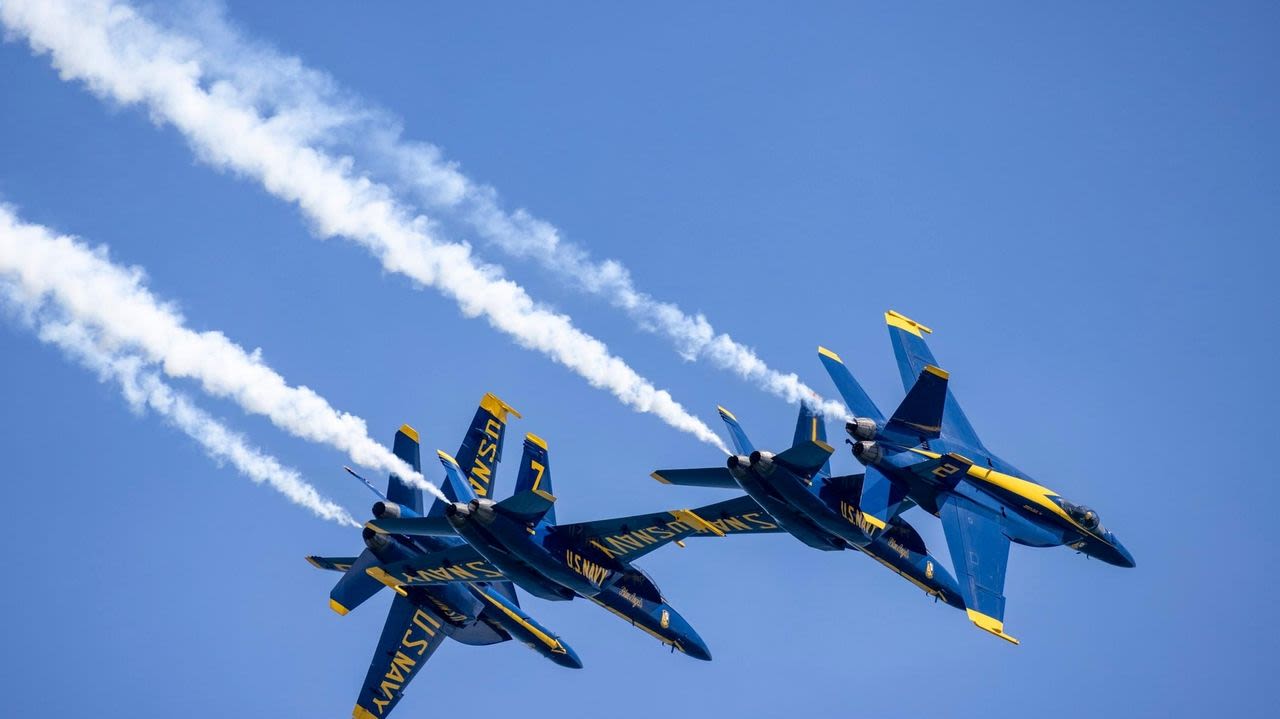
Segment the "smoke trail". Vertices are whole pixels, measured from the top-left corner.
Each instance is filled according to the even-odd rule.
[[[641,329],[666,337],[685,361],[701,359],[791,403],[810,402],[823,414],[844,418],[848,412],[841,402],[822,399],[794,373],[783,373],[768,366],[751,348],[714,329],[703,314],[689,314],[673,303],[662,301],[637,289],[628,269],[616,260],[595,260],[584,247],[565,240],[555,226],[524,211],[505,212],[495,188],[472,181],[433,144],[403,140],[400,121],[345,92],[326,74],[304,66],[300,60],[248,39],[229,24],[219,7],[202,6],[174,14],[170,20],[200,42],[191,48],[205,75],[226,81],[226,91],[235,93],[237,102],[258,108],[305,141],[357,155],[372,169],[393,178],[396,186],[408,189],[424,207],[450,218],[457,218],[481,238],[514,257],[533,260],[557,277],[568,280],[581,290],[603,298],[629,315]]]
[[[83,325],[64,318],[56,319],[40,301],[7,280],[0,282],[0,297],[33,328],[41,341],[58,347],[69,357],[97,374],[101,380],[115,382],[132,408],[139,413],[149,409],[198,443],[208,456],[219,463],[227,462],[254,482],[267,484],[291,501],[324,519],[355,527],[361,526],[345,509],[323,496],[295,470],[286,467],[273,457],[251,446],[244,437],[230,430],[198,407],[188,398],[163,382],[139,357],[108,350],[96,336]]]
[[[394,201],[388,188],[352,171],[350,161],[333,157],[320,148],[299,140],[324,122],[296,115],[265,117],[229,83],[204,74],[196,43],[163,30],[127,5],[106,0],[12,0],[0,5],[0,19],[11,31],[25,37],[35,52],[48,54],[64,79],[84,81],[95,94],[125,104],[142,104],[155,119],[176,126],[204,161],[257,180],[272,194],[297,204],[322,236],[343,236],[371,250],[387,270],[405,275],[452,298],[467,317],[484,316],[491,326],[512,336],[523,347],[538,350],[584,377],[593,386],[606,389],[627,406],[658,416],[669,425],[727,451],[717,434],[608,350],[602,342],[576,328],[568,317],[536,304],[520,286],[502,276],[500,269],[473,259],[469,246],[436,240],[426,219],[413,217]]]
[[[438,495],[439,491],[383,446],[370,438],[362,418],[335,410],[326,400],[307,387],[293,387],[262,361],[259,350],[250,354],[217,331],[198,333],[186,327],[184,319],[174,308],[164,305],[143,286],[142,270],[112,264],[104,248],[92,249],[67,236],[56,236],[42,226],[23,223],[6,207],[0,205],[0,273],[28,296],[52,303],[66,318],[100,333],[103,342],[156,364],[169,376],[197,380],[209,395],[233,399],[246,411],[267,417],[278,427],[300,438],[323,443],[343,451],[356,463],[393,472]]]

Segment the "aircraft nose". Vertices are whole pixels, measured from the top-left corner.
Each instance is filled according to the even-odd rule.
[[[708,647],[699,636],[691,632],[680,639],[680,646],[687,655],[700,660],[707,661],[711,661],[712,657]]]
[[[567,668],[578,669],[583,668],[583,663],[572,648],[561,642],[561,646],[565,650],[563,654],[554,654],[551,658],[559,665]]]
[[[1129,568],[1136,568],[1136,561],[1132,555],[1123,544],[1113,537],[1112,539],[1114,547],[1116,551],[1117,559],[1114,563],[1118,566]]]

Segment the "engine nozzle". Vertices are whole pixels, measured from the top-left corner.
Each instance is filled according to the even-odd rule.
[[[774,469],[774,454],[770,452],[757,450],[752,452],[749,458],[750,466],[762,475],[768,475],[772,473]]]
[[[368,548],[376,553],[386,549],[393,541],[388,535],[377,532],[366,526],[362,531],[362,538]]]
[[[736,478],[740,479],[745,476],[750,466],[750,461],[747,456],[739,455],[731,455],[727,460],[727,466],[731,475]]]
[[[857,417],[846,423],[845,429],[847,433],[856,440],[874,440],[878,431],[878,425],[873,419]]]
[[[883,450],[876,442],[863,440],[858,442],[853,445],[852,451],[855,458],[864,465],[872,465],[880,461],[883,457]]]
[[[375,518],[401,518],[404,514],[402,506],[396,503],[388,501],[376,501],[372,507],[372,513]]]

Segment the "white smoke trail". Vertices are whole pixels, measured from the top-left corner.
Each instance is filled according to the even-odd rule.
[[[295,115],[266,117],[232,85],[204,73],[195,42],[158,27],[127,4],[105,0],[6,0],[0,7],[0,21],[12,32],[25,37],[36,53],[48,53],[64,79],[84,81],[95,94],[125,104],[142,104],[155,119],[175,126],[205,161],[255,179],[276,196],[297,204],[322,236],[341,236],[359,243],[377,256],[387,270],[405,275],[452,298],[469,318],[483,315],[492,326],[512,336],[522,346],[542,352],[635,409],[654,414],[668,424],[728,452],[721,439],[702,422],[609,351],[602,342],[576,328],[567,317],[536,304],[520,286],[503,277],[498,267],[479,263],[466,245],[438,241],[425,218],[415,218],[393,200],[388,188],[352,171],[350,161],[336,158],[303,140],[321,121]]]
[[[318,517],[352,527],[362,526],[345,509],[323,496],[295,470],[284,466],[275,458],[250,445],[244,437],[232,431],[161,380],[140,357],[111,351],[85,326],[64,318],[58,320],[42,302],[7,280],[0,282],[0,293],[9,308],[25,319],[42,341],[60,348],[66,355],[97,374],[101,380],[115,382],[132,408],[139,413],[149,409],[198,443],[208,456],[219,463],[227,462],[256,483],[265,483],[294,503],[309,510]]]
[[[662,301],[637,289],[628,269],[616,260],[595,260],[583,246],[565,240],[555,226],[524,211],[505,212],[495,188],[471,180],[433,144],[403,140],[400,121],[341,90],[329,76],[240,33],[226,20],[220,7],[205,5],[175,13],[170,20],[198,42],[191,41],[191,51],[206,75],[225,81],[227,91],[235,93],[237,102],[260,109],[305,141],[357,155],[373,170],[394,178],[395,186],[407,188],[425,208],[440,212],[442,217],[458,218],[481,238],[513,256],[533,260],[548,271],[626,312],[640,328],[666,337],[686,361],[703,359],[790,403],[809,402],[825,415],[842,418],[848,413],[842,402],[823,399],[793,373],[783,373],[768,366],[753,349],[716,330],[702,313],[689,314],[673,303]]]
[[[67,236],[57,236],[44,227],[20,221],[9,208],[0,205],[0,275],[18,287],[25,295],[52,303],[66,318],[100,333],[104,342],[156,364],[169,376],[196,380],[209,395],[233,399],[246,411],[267,417],[278,427],[298,437],[326,444],[345,452],[356,463],[393,472],[439,496],[439,491],[389,450],[368,437],[364,419],[333,409],[326,400],[307,387],[293,387],[262,361],[259,350],[249,353],[216,331],[198,333],[186,327],[184,318],[174,309],[163,304],[144,287],[142,270],[112,264],[104,249],[93,249]]]

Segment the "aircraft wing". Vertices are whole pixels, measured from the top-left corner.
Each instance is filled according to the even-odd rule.
[[[760,505],[749,496],[743,495],[738,497],[697,508],[693,511],[700,517],[714,525],[726,535],[769,533],[785,532]],[[714,536],[709,533],[699,533],[692,536]]]
[[[688,509],[676,510],[572,524],[557,525],[555,529],[556,536],[568,541],[591,546],[603,552],[608,558],[628,563],[668,543],[702,532],[721,536],[725,534],[713,524]]]
[[[425,608],[417,606],[406,597],[397,595],[394,599],[353,712],[353,719],[368,719],[387,716],[402,697],[405,689],[445,638],[452,627]]]
[[[485,582],[503,579],[505,575],[490,563],[469,544],[462,544],[442,550],[405,560],[371,568],[365,571],[374,579],[401,592],[405,586],[421,586],[459,582]]]
[[[1003,594],[1010,544],[998,514],[960,495],[950,494],[942,506],[940,515],[957,578],[970,620],[979,627],[1014,644],[1020,643],[1002,630],[1005,601]]]
[[[938,367],[937,363],[923,336],[933,331],[890,309],[885,315],[897,363],[905,390],[910,391],[927,367]],[[948,387],[942,417],[942,433],[975,448],[985,448]]]

